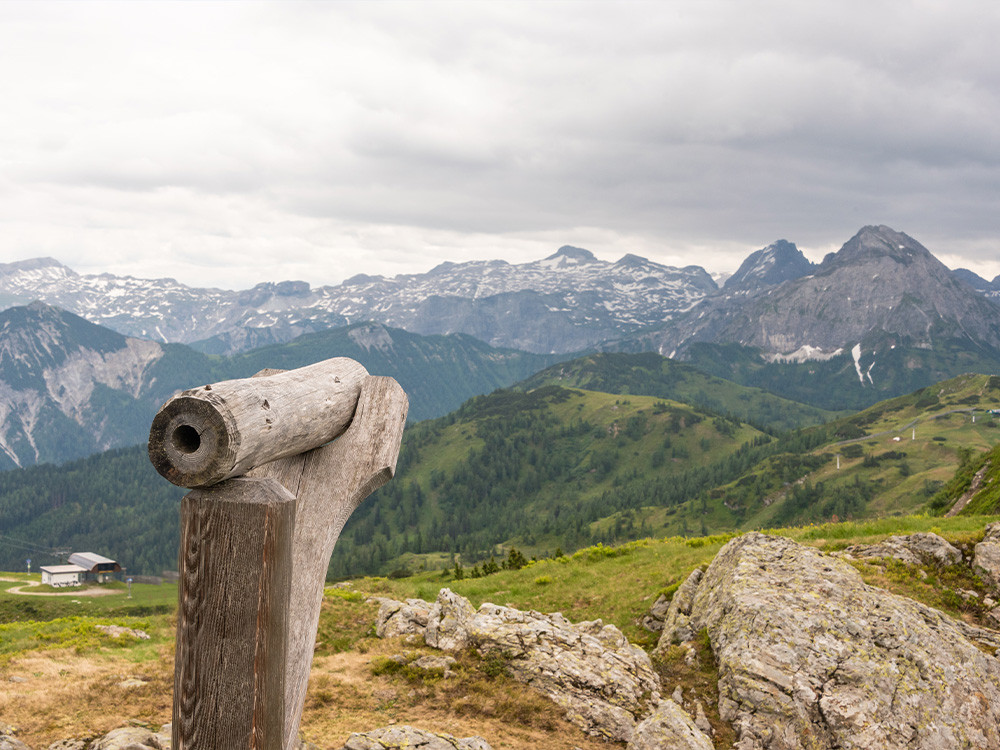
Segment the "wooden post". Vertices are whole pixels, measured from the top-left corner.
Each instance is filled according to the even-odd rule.
[[[224,382],[184,392],[167,402],[152,423],[149,454],[156,469],[175,484],[202,488],[188,494],[182,504],[181,579],[175,674],[173,746],[176,750],[292,750],[296,745],[329,560],[343,526],[356,507],[394,474],[408,404],[406,396],[394,379],[368,376],[361,364],[342,357],[290,372],[267,370],[250,379]]]
[[[272,750],[283,742],[285,653],[295,501],[293,496],[274,479],[239,478],[187,494],[182,503],[179,599],[176,647],[172,747],[178,750],[241,748]]]
[[[348,430],[334,442],[305,454],[263,465],[251,471],[252,476],[276,478],[297,496],[297,508],[292,557],[293,580],[289,606],[288,643],[286,653],[285,750],[294,749],[305,700],[327,570],[335,544],[349,516],[367,496],[386,483],[394,473],[408,406],[406,394],[393,378],[369,377],[362,386],[354,421]]]

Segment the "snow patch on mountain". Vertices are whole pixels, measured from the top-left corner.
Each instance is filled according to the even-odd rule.
[[[854,361],[854,365],[860,382],[864,385],[864,374],[861,367],[861,344],[859,343],[852,348],[851,353]]]
[[[777,362],[787,362],[800,363],[808,361],[827,361],[843,353],[843,348],[838,348],[832,351],[826,352],[820,347],[815,347],[807,344],[790,353],[779,353],[768,356],[768,361]]]

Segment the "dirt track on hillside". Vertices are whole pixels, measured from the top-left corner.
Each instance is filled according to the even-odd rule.
[[[106,589],[92,588],[73,590],[65,592],[37,592],[25,591],[22,589],[43,585],[39,582],[33,581],[25,582],[21,582],[17,579],[6,578],[0,577],[0,581],[19,582],[22,584],[5,590],[9,593],[32,596],[68,597],[66,596],[78,597],[85,596],[89,597],[113,595],[124,592],[112,589]]]

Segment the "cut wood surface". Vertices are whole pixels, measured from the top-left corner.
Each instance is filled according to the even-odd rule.
[[[179,602],[176,647],[172,748],[176,750],[276,750],[284,739],[285,664],[295,498],[274,479],[236,478],[209,488],[192,491],[182,501]]]
[[[313,654],[327,570],[335,544],[349,516],[366,497],[388,481],[394,474],[408,408],[407,396],[393,378],[369,376],[362,385],[354,420],[348,430],[334,442],[304,454],[263,465],[253,470],[251,476],[275,478],[297,497],[295,527],[292,548],[292,575],[286,656],[284,750],[297,748],[297,736]]]
[[[220,382],[181,392],[166,403],[153,420],[148,445],[150,460],[159,473],[173,483],[185,487],[204,487],[226,479],[244,474],[255,466],[308,451],[331,441],[345,430],[353,419],[362,383],[369,375],[364,367],[352,359],[340,357],[326,360],[303,368],[258,377]]]

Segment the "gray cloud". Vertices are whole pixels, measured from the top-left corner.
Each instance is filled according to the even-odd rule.
[[[863,223],[886,223],[914,236],[933,251],[991,277],[1000,272],[995,204],[1000,184],[1000,10],[985,2],[944,5],[898,1],[867,3],[691,2],[667,3],[101,3],[0,5],[0,209],[2,261],[49,253],[81,268],[177,276],[188,283],[244,286],[264,278],[295,277],[329,283],[359,272],[393,273],[425,270],[439,261],[498,256],[521,261],[567,242],[587,246],[606,258],[632,250],[659,260],[731,271],[747,253],[782,236],[796,242],[815,258],[840,245]]]

